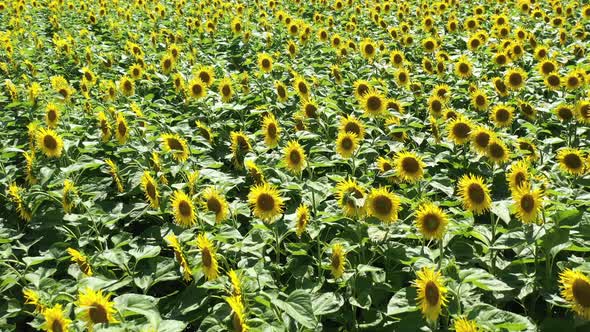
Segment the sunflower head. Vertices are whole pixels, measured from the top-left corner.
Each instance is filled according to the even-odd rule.
[[[193,203],[191,199],[184,192],[177,190],[172,196],[172,204],[174,215],[175,223],[183,227],[187,228],[193,226],[196,222],[196,216]]]
[[[416,225],[420,233],[428,240],[433,239],[441,240],[448,224],[448,216],[439,206],[429,202],[421,205],[418,210],[416,216]]]
[[[61,304],[57,304],[52,307],[45,310],[43,314],[45,321],[43,328],[46,331],[53,332],[57,332],[68,331],[69,327],[72,322],[67,316]]]
[[[215,81],[215,73],[213,67],[209,66],[201,66],[196,70],[194,74],[195,78],[197,78],[208,87],[212,86]]]
[[[366,206],[369,215],[375,217],[384,222],[388,223],[396,221],[398,218],[398,214],[400,207],[400,201],[399,197],[388,190],[384,186],[371,191],[367,198]]]
[[[418,292],[417,297],[421,311],[425,318],[431,321],[436,321],[442,311],[442,307],[446,305],[447,300],[446,296],[447,290],[444,286],[444,280],[439,270],[438,272],[428,267],[424,267],[419,271],[417,273],[417,278],[414,282],[414,287],[416,287]]]
[[[465,56],[463,56],[459,58],[455,64],[455,74],[460,77],[465,79],[470,77],[472,74],[473,67],[471,61]]]
[[[585,320],[590,320],[590,280],[586,275],[579,271],[575,271],[570,269],[565,269],[560,275],[560,285],[562,297],[569,302],[573,311]]]
[[[207,94],[207,85],[197,76],[196,76],[188,83],[187,88],[188,95],[193,98],[199,99],[205,97]]]
[[[585,160],[583,156],[582,151],[578,149],[566,148],[559,151],[557,155],[557,160],[558,158],[560,168],[565,172],[574,175],[580,175],[584,174],[585,170]]]
[[[38,130],[36,136],[37,146],[47,157],[54,158],[58,158],[61,156],[63,148],[63,141],[59,135],[51,129],[46,129],[42,128]]]
[[[353,115],[347,115],[340,120],[340,131],[343,132],[355,134],[359,140],[363,139],[365,134],[365,130],[364,125],[360,119],[358,119]]]
[[[197,244],[201,252],[201,260],[204,274],[208,281],[213,280],[217,278],[219,273],[218,270],[218,264],[217,259],[215,255],[215,249],[212,242],[208,239],[206,235],[201,233],[197,238]]]
[[[386,111],[387,102],[385,96],[378,91],[374,89],[370,89],[367,93],[364,94],[361,100],[361,104],[365,114],[371,117],[379,117],[384,115]]]
[[[262,53],[258,55],[258,65],[259,69],[265,73],[269,73],[272,71],[273,67],[273,60],[271,56],[265,53]]]
[[[274,186],[267,183],[263,183],[252,187],[248,196],[248,201],[252,208],[252,211],[255,216],[261,219],[265,222],[272,222],[283,213],[283,199],[280,195],[278,190]]]
[[[397,154],[395,160],[396,172],[398,177],[405,181],[413,183],[419,180],[423,177],[424,173],[424,169],[425,165],[421,158],[416,154],[412,152],[402,151]]]
[[[448,134],[449,138],[456,144],[465,144],[470,140],[472,128],[473,126],[470,121],[465,118],[461,116],[457,116],[449,122],[448,127]]]
[[[533,190],[527,181],[512,191],[512,195],[517,216],[523,223],[528,223],[537,222],[539,213],[541,209],[543,197],[542,191],[538,189]]]
[[[190,152],[188,145],[185,139],[176,134],[164,134],[161,136],[163,148],[165,152],[171,153],[174,159],[179,162],[183,162],[187,160],[189,156]]]
[[[310,217],[309,209],[307,205],[303,203],[302,202],[296,210],[296,233],[298,237],[301,237],[309,221]]]
[[[89,325],[104,323],[114,323],[118,321],[114,317],[115,312],[114,303],[110,299],[110,294],[105,294],[100,290],[96,291],[88,287],[79,292],[77,304],[80,309],[84,310],[83,319],[88,322]]]
[[[354,153],[358,147],[358,139],[355,133],[348,132],[339,132],[336,142],[336,150],[339,155],[344,158],[350,158]]]
[[[281,129],[278,122],[273,114],[268,113],[263,119],[262,130],[264,134],[264,142],[269,148],[273,148],[277,146],[279,140]]]
[[[345,269],[346,257],[346,253],[343,246],[339,243],[332,244],[332,253],[330,261],[330,267],[332,275],[336,278],[340,278],[343,274]]]
[[[229,77],[225,77],[220,82],[218,87],[218,91],[220,95],[223,102],[229,102],[232,98],[234,94],[233,84],[230,78]]]
[[[462,198],[464,208],[476,214],[481,214],[489,209],[491,205],[491,199],[489,193],[489,189],[481,177],[472,175],[463,175],[459,182],[459,194]]]
[[[306,161],[306,156],[304,151],[300,144],[296,141],[290,141],[287,145],[284,150],[284,161],[286,166],[288,170],[295,174],[300,174],[305,167]]]
[[[478,332],[480,331],[477,326],[476,322],[468,319],[464,317],[462,317],[455,319],[454,324],[454,326],[455,332]]]
[[[228,203],[219,191],[213,187],[209,187],[205,189],[202,195],[202,205],[207,211],[212,212],[215,216],[216,222],[218,223],[226,219],[228,212]]]

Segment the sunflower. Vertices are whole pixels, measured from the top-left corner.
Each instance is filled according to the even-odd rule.
[[[455,332],[478,332],[480,331],[477,326],[476,322],[463,317],[460,318],[454,320],[454,328]]]
[[[161,136],[163,148],[164,152],[170,152],[175,160],[179,162],[183,162],[187,160],[189,156],[190,152],[187,143],[185,139],[176,134],[164,134]]]
[[[296,141],[290,141],[284,149],[284,161],[288,170],[295,174],[300,174],[305,167],[306,160],[306,156],[304,151],[300,144]]]
[[[572,71],[566,75],[563,79],[562,86],[564,86],[569,90],[574,90],[579,88],[583,83],[583,81],[577,71]]]
[[[489,143],[495,136],[493,132],[486,128],[481,126],[476,126],[478,127],[474,128],[471,134],[471,140],[472,146],[479,154],[483,155],[487,154],[488,148]]]
[[[268,113],[263,119],[262,130],[264,134],[264,142],[269,148],[273,148],[277,146],[279,140],[281,129],[278,122],[273,114]]]
[[[149,203],[152,208],[159,208],[159,193],[157,187],[157,183],[155,179],[151,176],[149,171],[145,171],[141,178],[141,187],[145,195],[146,199]]]
[[[67,179],[64,181],[64,185],[62,193],[62,206],[64,210],[65,213],[70,213],[74,207],[75,202],[74,200],[77,194],[77,189],[76,189],[74,184],[71,180]]]
[[[395,78],[398,85],[402,87],[407,87],[410,83],[410,72],[404,67],[399,67],[395,74]]]
[[[516,211],[518,218],[524,223],[531,223],[536,222],[542,205],[543,197],[543,193],[540,189],[532,190],[531,186],[527,181],[512,191],[512,196],[514,203],[513,205]]]
[[[519,138],[516,143],[517,147],[524,156],[525,158],[529,158],[533,160],[538,158],[536,146],[530,140],[523,138]]]
[[[428,267],[424,267],[419,271],[417,273],[417,278],[413,284],[417,289],[417,300],[419,303],[422,314],[430,321],[436,321],[442,311],[442,307],[446,305],[447,300],[446,296],[447,290],[444,284],[444,280],[440,272],[441,271],[435,271]]]
[[[423,236],[428,240],[434,239],[441,240],[448,224],[448,216],[442,209],[433,203],[428,202],[421,205],[416,213],[416,218],[415,222],[418,229]]]
[[[296,210],[296,233],[299,238],[305,230],[310,218],[309,210],[308,206],[302,203],[301,203],[297,209]]]
[[[183,227],[187,228],[193,226],[196,222],[196,216],[195,211],[192,200],[182,191],[176,190],[172,196],[172,207],[173,207],[175,223]]]
[[[366,38],[361,42],[360,47],[360,49],[362,56],[366,58],[370,61],[375,57],[377,48],[376,47],[374,41],[373,42],[370,38]]]
[[[241,19],[238,17],[234,17],[231,22],[230,27],[231,25],[231,29],[234,34],[234,35],[238,35],[242,33],[243,27],[243,25]]]
[[[431,115],[438,117],[440,117],[441,114],[445,106],[445,102],[441,98],[436,95],[432,95],[428,100],[428,109]]]
[[[362,107],[366,115],[372,117],[379,117],[384,115],[386,111],[386,100],[385,96],[375,89],[372,89],[362,96],[361,103]]]
[[[115,136],[119,144],[125,144],[127,140],[129,137],[129,130],[127,122],[123,114],[122,113],[118,113],[116,119],[116,127]]]
[[[387,223],[396,221],[398,217],[398,213],[400,206],[400,200],[398,196],[388,191],[388,189],[384,187],[380,187],[371,191],[367,198],[366,207],[367,207],[368,215],[373,216]]]
[[[71,261],[77,264],[80,269],[84,274],[88,276],[92,276],[93,272],[87,257],[74,248],[69,248],[66,250],[70,256]]]
[[[392,50],[390,54],[390,58],[391,64],[395,67],[402,67],[405,61],[405,56],[403,52],[398,50]]]
[[[119,89],[121,93],[125,96],[133,96],[135,92],[135,83],[131,78],[127,76],[123,76],[120,80],[119,85]]]
[[[457,61],[455,64],[455,74],[460,77],[465,79],[471,77],[472,73],[472,68],[473,66],[470,60],[465,56],[461,56]]]
[[[509,171],[506,176],[507,181],[511,192],[515,191],[521,186],[528,182],[530,177],[529,172],[529,165],[527,159],[522,159],[512,164]]]
[[[484,111],[488,108],[489,104],[489,99],[487,95],[484,90],[479,89],[475,89],[471,94],[471,104],[476,110],[480,111]]]
[[[503,66],[507,64],[510,60],[510,59],[506,51],[498,51],[493,57],[493,62],[498,66]]]
[[[473,125],[469,120],[461,116],[458,116],[450,122],[448,126],[448,134],[449,138],[456,144],[464,144],[470,141],[471,137],[471,133]]]
[[[252,211],[255,216],[266,222],[271,222],[283,213],[283,199],[280,195],[278,190],[272,185],[267,183],[263,183],[252,187],[248,196],[248,200],[252,208]]]
[[[557,63],[553,60],[549,59],[545,59],[539,63],[537,67],[538,70],[540,74],[546,77],[547,76],[552,73],[557,72],[559,68]]]
[[[365,80],[360,79],[358,80],[357,80],[353,83],[354,95],[357,100],[361,101],[365,94],[367,94],[371,89],[372,88],[370,83],[369,82]]]
[[[218,88],[218,91],[221,96],[222,101],[225,102],[229,102],[232,98],[234,94],[234,91],[232,82],[230,78],[226,77],[220,81]]]
[[[197,127],[201,136],[210,143],[214,142],[213,141],[214,136],[211,130],[207,125],[202,122],[198,120],[194,122]]]
[[[584,175],[585,162],[582,153],[579,149],[569,148],[564,148],[557,153],[557,159],[559,163],[560,168],[565,172],[574,175]]]
[[[359,217],[365,215],[365,196],[366,194],[364,188],[357,184],[357,182],[353,179],[350,179],[339,182],[336,186],[336,196],[339,204],[345,215],[349,217]]]
[[[175,63],[174,57],[170,54],[165,54],[160,61],[160,65],[161,69],[164,74],[168,74],[174,69]]]
[[[64,332],[69,330],[69,326],[72,322],[69,318],[68,320],[66,313],[65,313],[61,304],[55,304],[52,308],[48,308],[42,312],[45,320],[43,327],[42,325],[43,330],[50,332]]]
[[[497,127],[507,127],[511,125],[513,121],[514,117],[514,108],[505,104],[495,105],[492,110],[490,115],[490,119],[494,122]]]
[[[289,96],[288,93],[287,87],[283,83],[279,81],[275,81],[275,83],[274,85],[278,100],[283,103],[287,101]]]
[[[294,80],[293,86],[295,90],[299,95],[302,99],[308,99],[311,93],[308,82],[301,76],[297,75]]]
[[[527,74],[522,68],[518,67],[509,69],[505,75],[504,80],[505,85],[510,89],[514,90],[518,90],[523,87],[527,78]]]
[[[187,88],[189,96],[193,98],[199,99],[204,98],[207,94],[208,89],[206,84],[197,76],[192,79],[188,82]]]
[[[110,294],[103,294],[102,290],[96,291],[89,287],[87,287],[80,291],[78,297],[77,306],[84,311],[81,318],[89,323],[91,329],[93,324],[109,323],[117,323],[117,321],[114,317],[116,310],[114,307],[114,303],[110,301]]]
[[[590,320],[590,280],[586,275],[579,271],[575,271],[568,268],[560,273],[560,280],[561,296],[571,304],[571,309],[579,316],[586,320]]]
[[[36,136],[36,140],[37,146],[47,157],[54,158],[58,158],[61,156],[63,148],[63,141],[61,137],[51,129],[46,129],[42,128],[38,130]]]
[[[438,46],[439,46],[437,40],[431,37],[426,37],[422,42],[422,46],[425,51],[431,53],[435,51]]]
[[[111,176],[112,177],[115,184],[119,193],[125,192],[124,191],[124,187],[120,176],[118,172],[118,167],[113,160],[112,160],[108,158],[104,160],[104,162],[108,167],[108,171]]]
[[[29,304],[35,306],[35,312],[42,313],[46,310],[46,306],[41,302],[40,296],[38,292],[31,289],[23,288],[23,294],[25,302],[25,304]]]
[[[532,105],[528,102],[521,99],[517,100],[519,108],[521,112],[526,118],[530,120],[534,120],[536,116],[537,112],[537,109]]]
[[[489,143],[487,149],[487,155],[494,163],[501,164],[505,163],[509,158],[509,151],[503,141],[497,138],[492,138]]]
[[[334,278],[339,279],[343,274],[345,269],[346,259],[346,253],[343,247],[340,243],[336,243],[332,245],[332,252],[330,260],[330,266],[331,272]]]
[[[287,53],[291,58],[294,58],[296,56],[298,49],[296,44],[291,40],[289,40],[286,47]]]
[[[341,131],[338,135],[336,142],[336,151],[341,157],[346,159],[351,157],[354,153],[358,147],[358,140],[357,136],[353,133],[349,132],[343,132]]]
[[[590,100],[586,99],[585,100],[581,100],[577,103],[576,108],[576,114],[577,118],[581,123],[586,124],[590,124]]]
[[[167,236],[165,238],[169,246],[173,249],[176,261],[178,262],[182,270],[183,275],[183,279],[188,282],[192,280],[193,276],[192,277],[192,272],[185,255],[181,245],[178,239],[173,232]]]
[[[435,95],[444,101],[449,101],[449,100],[451,96],[451,88],[449,85],[445,84],[439,84],[433,88],[432,95]]]
[[[504,82],[505,81],[498,77],[494,77],[492,80],[492,82],[496,91],[501,97],[505,97],[508,96],[508,89]]]
[[[219,223],[227,218],[228,212],[228,204],[224,197],[213,187],[209,187],[204,190],[202,197],[202,205],[206,210],[215,214],[215,219],[217,223]]]
[[[200,80],[202,82],[208,87],[212,86],[215,81],[215,74],[212,66],[201,66],[194,72],[194,76]]]
[[[243,159],[245,154],[251,150],[251,146],[248,138],[245,133],[232,131],[230,134],[231,138],[231,146],[232,156],[233,162],[236,167],[240,169],[242,168]]]
[[[215,249],[212,242],[202,233],[197,236],[197,244],[201,252],[201,257],[203,272],[206,277],[208,281],[216,279],[218,276],[218,264],[217,260],[215,256]]]
[[[559,74],[554,72],[552,72],[546,76],[544,81],[546,86],[550,89],[552,90],[556,90],[560,88],[561,86],[561,78]]]
[[[258,65],[259,69],[265,73],[269,73],[272,71],[273,67],[273,60],[271,56],[265,53],[260,53],[262,54],[258,54]]]
[[[358,140],[364,140],[365,130],[364,125],[360,119],[358,119],[353,115],[346,115],[340,119],[340,127],[339,129],[341,132],[352,133],[356,135]]]
[[[246,160],[245,165],[249,175],[253,179],[255,184],[263,184],[265,180],[264,175],[260,169],[253,160]]]
[[[302,100],[301,111],[302,115],[303,113],[308,118],[317,118],[318,116],[318,111],[319,107],[317,103],[310,99],[306,99],[308,100]]]
[[[489,209],[491,205],[491,200],[488,186],[484,183],[483,178],[471,174],[467,175],[463,175],[459,181],[459,189],[458,187],[459,194],[462,198],[464,208],[469,211],[472,211],[475,215],[481,214]]]
[[[567,122],[573,119],[574,115],[574,113],[573,106],[569,105],[570,104],[560,103],[553,111],[557,116],[559,120],[563,122]]]
[[[46,106],[45,119],[46,123],[48,127],[52,129],[56,127],[58,123],[60,116],[60,110],[56,104],[50,103]]]
[[[138,64],[133,64],[129,69],[129,75],[130,75],[132,79],[137,80],[142,78],[143,74],[143,68]]]
[[[424,169],[425,165],[422,160],[419,156],[412,152],[403,151],[398,153],[397,154],[395,160],[395,167],[397,176],[403,180],[407,182],[413,183],[420,180],[424,174]]]
[[[246,323],[246,317],[245,310],[244,306],[242,302],[242,297],[238,295],[235,295],[230,297],[226,297],[226,301],[230,307],[233,312],[232,319],[232,326],[234,331],[241,332],[246,332],[250,330],[249,326]]]
[[[232,269],[228,272],[228,276],[230,280],[231,286],[231,292],[230,292],[232,296],[240,297],[242,294],[242,284],[240,279],[240,275],[234,270]]]

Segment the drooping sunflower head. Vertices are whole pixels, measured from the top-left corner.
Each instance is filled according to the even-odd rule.
[[[63,148],[63,140],[54,130],[41,128],[38,131],[36,135],[37,146],[47,157],[54,158],[58,158],[61,156]]]
[[[72,322],[67,316],[61,304],[57,304],[43,311],[43,315],[45,320],[43,327],[44,330],[50,332],[63,332],[68,331],[69,327]]]
[[[208,239],[206,235],[201,232],[197,237],[197,244],[201,252],[201,260],[204,274],[208,281],[213,280],[217,278],[219,273],[218,270],[218,264],[217,259],[215,256],[215,249],[212,242]]]
[[[400,201],[399,197],[384,187],[380,187],[371,191],[367,198],[366,206],[368,214],[375,217],[380,220],[387,223],[393,222],[397,220],[400,207]]]
[[[349,179],[339,182],[336,186],[336,195],[339,204],[345,215],[351,217],[359,217],[364,216],[365,212],[365,192],[364,188],[357,184],[357,182],[353,179]]]
[[[78,307],[83,310],[83,320],[87,321],[89,325],[104,323],[114,323],[118,321],[114,317],[115,312],[114,303],[110,299],[110,294],[103,294],[102,290],[96,291],[88,287],[79,292],[77,304]]]
[[[166,153],[167,152],[171,153],[174,159],[179,162],[183,162],[187,160],[190,154],[190,149],[189,151],[188,145],[185,139],[176,134],[163,134],[161,137],[162,141],[163,149]]]
[[[310,216],[309,209],[307,205],[303,203],[302,202],[296,210],[296,233],[298,237],[302,237],[301,236],[305,230],[310,218]]]
[[[253,179],[255,184],[260,184],[264,183],[264,175],[258,166],[254,161],[250,160],[246,160],[245,163],[246,168],[250,177]]]
[[[460,180],[458,189],[465,209],[472,212],[477,215],[483,213],[489,209],[491,205],[491,198],[489,192],[490,190],[481,177],[470,174],[468,175],[463,175]]]
[[[347,132],[343,132],[341,131],[338,135],[336,142],[336,150],[339,155],[343,158],[350,158],[354,153],[358,147],[358,139],[355,133]]]
[[[586,275],[579,271],[575,271],[570,269],[565,269],[560,275],[560,280],[561,296],[569,302],[573,311],[585,320],[590,320],[590,280]]]
[[[149,171],[145,171],[142,176],[141,181],[141,186],[147,200],[152,208],[159,208],[159,193],[157,187],[157,183],[155,179],[151,175]]]
[[[252,211],[255,216],[261,219],[265,222],[272,222],[283,213],[283,199],[280,195],[278,190],[272,185],[267,183],[263,183],[252,187],[248,196],[248,200],[252,208]]]
[[[259,69],[265,73],[269,73],[272,71],[273,67],[273,61],[272,57],[268,54],[264,53],[262,53],[258,55],[258,65]]]
[[[414,285],[417,289],[417,298],[421,311],[425,318],[431,321],[436,321],[442,311],[442,307],[446,305],[447,300],[446,296],[447,290],[444,284],[444,280],[439,271],[435,271],[428,267],[424,267],[419,271],[417,273],[417,278],[414,282]]]
[[[428,240],[433,239],[441,240],[448,224],[448,216],[442,209],[433,203],[429,202],[420,205],[416,215],[416,225],[421,234]]]
[[[380,117],[385,115],[387,105],[385,96],[380,92],[374,89],[370,89],[367,93],[364,94],[361,100],[361,104],[364,111],[367,116],[372,117]]]
[[[227,218],[228,210],[228,203],[222,195],[216,188],[212,187],[207,187],[204,191],[202,195],[202,205],[207,211],[212,212],[215,216],[216,222],[219,223]]]
[[[306,156],[304,151],[300,144],[296,141],[290,141],[287,145],[284,150],[284,161],[286,166],[288,170],[295,174],[300,174],[305,167],[306,161]]]
[[[424,169],[425,165],[421,158],[415,153],[406,151],[402,151],[397,154],[395,159],[396,171],[397,176],[406,181],[412,183],[419,180],[423,177],[424,173]]]
[[[580,175],[584,174],[585,168],[585,160],[582,151],[578,149],[570,148],[566,148],[559,151],[557,155],[557,160],[558,158],[560,168],[565,172],[574,175]]]
[[[22,290],[25,301],[25,304],[29,304],[35,306],[35,311],[41,313],[45,311],[46,310],[46,306],[42,303],[40,295],[37,291],[31,289],[25,288]]]
[[[346,253],[343,246],[339,243],[332,244],[332,253],[330,261],[330,266],[331,272],[334,278],[340,278],[343,274],[345,270],[346,257]]]
[[[543,195],[542,191],[538,189],[533,190],[527,181],[512,191],[512,195],[517,216],[523,223],[530,223],[537,222],[540,211],[542,207]]]
[[[352,133],[356,135],[359,140],[364,139],[365,131],[364,125],[360,119],[358,119],[353,115],[345,115],[340,121],[340,131],[343,132]]]
[[[182,191],[176,190],[172,196],[172,204],[174,215],[175,223],[183,227],[187,228],[193,226],[196,222],[196,215],[193,203],[191,199]]]

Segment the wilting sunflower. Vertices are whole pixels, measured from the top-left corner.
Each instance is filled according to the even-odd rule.
[[[492,138],[489,143],[487,149],[487,155],[494,163],[501,164],[505,163],[509,158],[509,151],[505,143],[501,139],[497,138]]]
[[[301,236],[305,230],[310,218],[309,209],[307,205],[303,203],[302,202],[296,210],[296,233],[298,237],[302,237]]]
[[[336,243],[332,245],[332,252],[330,262],[330,266],[331,272],[334,278],[340,278],[343,274],[345,269],[346,259],[346,253],[343,247],[340,243]]]
[[[50,103],[46,106],[45,119],[46,123],[48,127],[52,129],[56,127],[58,123],[60,117],[60,113],[61,113],[59,108],[56,104]]]
[[[202,197],[202,205],[206,210],[215,214],[215,218],[217,223],[221,222],[227,218],[228,210],[228,204],[224,197],[220,194],[218,190],[213,187],[209,187],[204,190]]]
[[[461,56],[457,61],[455,64],[455,74],[460,77],[465,79],[470,77],[472,74],[472,68],[473,66],[470,60],[465,56]]]
[[[349,132],[341,132],[337,135],[336,146],[336,151],[341,157],[346,159],[351,157],[354,153],[358,147],[358,140],[357,136],[353,133]]]
[[[386,223],[397,221],[400,205],[400,201],[399,197],[384,187],[380,187],[371,191],[367,198],[366,207],[369,215],[377,218]]]
[[[509,189],[513,192],[517,190],[521,186],[528,182],[530,177],[529,172],[529,165],[527,159],[521,159],[511,165],[510,169],[506,176],[509,185]]]
[[[516,211],[518,218],[524,223],[530,223],[537,222],[538,216],[542,207],[543,195],[542,190],[538,189],[533,190],[528,182],[525,183],[517,187],[512,192],[512,196],[514,203],[513,205]]]
[[[454,320],[454,326],[455,332],[478,332],[480,331],[477,326],[476,322],[468,319],[464,317],[462,317]]]
[[[361,104],[364,111],[367,116],[374,117],[379,117],[384,115],[386,111],[386,99],[384,95],[380,92],[374,89],[370,89],[367,93],[364,94],[361,100]]]
[[[357,182],[353,179],[349,179],[339,182],[336,186],[336,196],[339,204],[345,215],[349,217],[362,217],[365,213],[365,192],[364,188],[357,184]]]
[[[267,183],[262,183],[251,188],[248,197],[249,204],[251,205],[253,214],[265,222],[271,222],[283,213],[283,199],[280,195],[278,190],[272,185]]]
[[[459,182],[458,191],[462,199],[463,207],[467,210],[472,212],[477,215],[483,213],[489,209],[491,205],[491,198],[489,194],[489,189],[481,177],[470,174],[468,175],[463,175]]]
[[[72,322],[69,318],[68,320],[66,313],[65,313],[61,304],[55,304],[52,308],[48,308],[42,312],[45,320],[45,322],[42,327],[44,331],[51,332],[65,332],[69,330],[69,326]]]
[[[284,83],[277,81],[276,80],[274,85],[278,100],[283,103],[287,101],[289,96],[287,88]]]
[[[117,323],[117,321],[114,317],[116,310],[112,301],[110,301],[110,294],[103,294],[102,290],[96,291],[89,287],[87,287],[79,292],[78,300],[76,304],[83,311],[82,318],[84,320],[91,326],[95,324],[106,323]]]
[[[185,139],[176,134],[164,134],[161,136],[163,149],[166,152],[170,152],[175,160],[179,162],[183,162],[187,160],[189,156],[190,152],[187,143]]]
[[[259,69],[265,73],[269,73],[272,71],[273,67],[273,60],[272,58],[269,54],[263,53],[259,54],[258,55],[258,65]]]
[[[296,141],[290,141],[284,149],[284,161],[288,170],[295,174],[300,174],[305,167],[306,161],[306,156],[304,151],[300,144]]]
[[[510,89],[514,90],[518,90],[523,87],[525,83],[527,78],[527,74],[522,68],[518,67],[516,68],[509,69],[505,75],[504,81],[506,86]]]
[[[568,148],[564,148],[558,152],[557,157],[559,164],[560,168],[565,172],[574,175],[580,175],[584,174],[585,168],[585,162],[582,153],[579,149]]]
[[[207,85],[197,76],[193,78],[188,82],[187,88],[189,96],[196,99],[200,99],[205,97],[207,95],[208,89]]]
[[[269,148],[273,148],[277,146],[279,140],[281,129],[278,122],[273,114],[270,113],[263,118],[262,130],[264,134],[264,142]]]
[[[36,135],[36,140],[37,146],[47,157],[54,158],[58,158],[61,156],[63,148],[63,141],[61,137],[57,133],[50,129],[40,128]]]
[[[340,132],[347,132],[355,134],[359,140],[364,140],[365,130],[364,125],[359,118],[358,120],[354,115],[347,115],[342,117],[340,121]]]
[[[434,239],[441,240],[448,224],[448,216],[442,209],[435,204],[430,202],[421,204],[416,214],[416,218],[415,222],[418,229],[425,239],[429,240]]]
[[[472,128],[473,128],[472,122],[462,116],[458,116],[448,124],[448,134],[449,138],[456,144],[464,144],[470,141]]]
[[[159,208],[159,193],[157,187],[157,183],[155,179],[151,176],[149,171],[145,171],[141,178],[141,187],[144,193],[146,198],[150,204],[151,208]]]
[[[65,180],[64,181],[64,186],[62,192],[62,206],[64,210],[65,213],[70,213],[74,207],[75,205],[75,199],[77,195],[77,190],[74,184],[71,180],[67,179]]]
[[[173,207],[175,223],[183,227],[187,228],[193,226],[196,222],[196,216],[193,203],[191,199],[182,191],[176,190],[172,196],[172,207]]]
[[[479,127],[474,128],[471,134],[471,140],[472,146],[479,154],[483,155],[487,154],[488,146],[490,142],[495,136],[493,132],[486,128],[482,126],[477,126]]]
[[[572,310],[581,317],[586,320],[590,320],[590,280],[586,275],[579,271],[575,271],[568,268],[560,273],[560,280],[561,296],[570,303]]]
[[[72,262],[76,263],[84,274],[88,276],[92,276],[93,272],[91,267],[88,261],[88,258],[77,250],[73,248],[68,248],[67,251],[70,256]]]
[[[185,255],[181,245],[174,233],[172,233],[165,237],[165,239],[174,252],[176,261],[178,262],[181,267],[183,274],[183,279],[188,282],[193,278],[191,269],[188,263]]]
[[[119,112],[117,115],[116,120],[116,125],[115,136],[119,144],[124,144],[126,142],[129,137],[129,128],[126,120],[123,114]]]
[[[224,77],[220,82],[218,87],[218,91],[220,95],[223,102],[229,102],[232,98],[234,94],[233,84],[230,78],[228,77]]]
[[[238,295],[234,295],[225,299],[233,311],[232,320],[232,326],[234,331],[241,332],[246,332],[250,330],[248,325],[246,323],[246,315],[244,306],[242,302],[242,297]]]
[[[208,281],[216,279],[218,276],[218,264],[217,259],[215,256],[215,249],[212,242],[208,239],[206,235],[201,233],[197,238],[197,244],[201,252],[201,257],[203,272],[206,277]]]
[[[416,154],[412,152],[403,151],[398,153],[395,158],[396,173],[398,177],[407,182],[413,183],[419,180],[423,177],[425,165],[420,157]]]
[[[421,311],[425,318],[431,321],[436,321],[442,311],[442,307],[446,305],[447,300],[446,296],[447,290],[444,284],[444,280],[440,272],[441,271],[435,271],[428,267],[424,267],[419,271],[417,273],[417,278],[414,282],[414,287],[416,287],[418,292],[417,296],[417,300],[419,303]]]

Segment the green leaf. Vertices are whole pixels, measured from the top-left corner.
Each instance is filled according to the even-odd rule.
[[[482,269],[476,268],[472,268],[463,270],[459,271],[459,276],[464,283],[470,283],[475,286],[484,290],[493,291],[509,291],[513,289],[501,280],[496,279],[493,275]]]
[[[159,246],[155,246],[147,245],[148,246],[143,246],[138,248],[134,248],[129,250],[129,254],[133,256],[136,260],[136,262],[139,262],[140,260],[155,257],[160,253],[161,249]]]
[[[145,316],[152,325],[158,325],[161,320],[160,314],[156,307],[157,299],[151,296],[136,294],[125,294],[115,298],[114,301],[117,308],[125,317],[134,315],[135,314],[139,314]]]
[[[484,327],[493,331],[528,331],[533,332],[537,331],[536,327],[532,321],[528,318],[511,312],[501,310],[487,304],[478,304],[471,308],[468,315],[468,319],[474,319]]]
[[[315,328],[318,323],[314,313],[310,296],[309,291],[299,289],[292,292],[285,301],[278,299],[273,300],[273,304],[274,304],[306,328]]]
[[[507,224],[510,222],[511,218],[510,219],[510,214],[509,207],[511,203],[507,200],[503,200],[501,201],[496,201],[492,202],[491,209],[492,212]]]
[[[314,314],[318,316],[324,315],[338,311],[344,303],[344,299],[340,294],[336,294],[331,292],[327,293],[323,293],[319,296],[315,297],[312,303]]]
[[[398,315],[404,313],[417,311],[418,309],[416,302],[417,293],[415,287],[406,287],[398,291],[390,300],[387,307],[387,315],[392,316]]]

